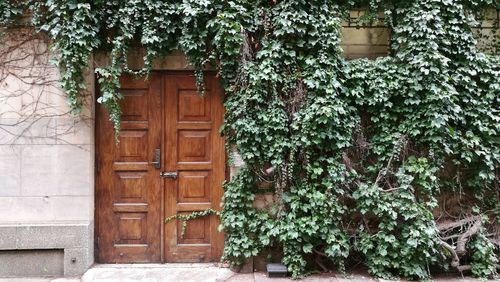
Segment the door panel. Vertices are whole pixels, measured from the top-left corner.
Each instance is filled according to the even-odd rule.
[[[221,98],[221,91],[217,79],[212,75],[206,75],[205,80],[206,91],[204,95],[200,96],[196,88],[194,75],[180,75],[172,74],[165,77],[165,146],[164,155],[166,171],[177,172],[177,178],[164,178],[165,194],[165,218],[175,214],[188,214],[195,211],[200,211],[210,208],[219,210],[222,193],[222,184],[224,180],[224,143],[218,131],[222,123],[223,116]],[[217,260],[221,254],[223,237],[221,233],[217,232],[218,218],[212,215],[188,221],[183,234],[181,221],[172,221],[165,224],[165,257],[168,262],[204,262]]]
[[[97,176],[96,186],[98,235],[97,240],[98,247],[97,258],[99,262],[159,262],[161,255],[160,249],[161,219],[161,182],[159,178],[159,169],[150,163],[154,158],[155,149],[161,147],[161,109],[162,79],[160,75],[154,73],[148,82],[127,77],[122,78],[121,82],[124,98],[121,104],[122,112],[122,126],[118,144],[115,143],[113,127],[106,112],[101,106],[98,113]]]

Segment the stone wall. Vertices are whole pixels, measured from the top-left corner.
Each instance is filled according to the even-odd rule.
[[[49,62],[50,58],[46,40],[42,37],[33,37],[29,29],[16,29],[5,34],[0,45],[0,276],[15,275],[15,269],[27,275],[42,275],[61,274],[71,275],[83,273],[93,262],[94,160],[94,146],[93,95],[92,90],[88,94],[88,104],[80,115],[70,114],[65,95],[59,86],[59,70]],[[23,265],[13,269],[7,261],[14,262],[22,259]],[[93,76],[90,72],[88,78],[89,85],[94,85]]]
[[[373,59],[382,56],[387,56],[389,51],[389,44],[390,32],[383,22],[383,14],[379,14],[377,20],[372,25],[364,27],[358,27],[354,22],[366,12],[359,10],[350,12],[349,20],[342,23],[342,39],[341,46],[347,59],[364,58],[368,58]],[[500,10],[487,10],[484,16],[484,20],[477,23],[474,29],[480,50],[486,53],[498,52],[500,47],[498,38],[500,37]],[[493,37],[497,38],[496,42]]]
[[[383,19],[382,18],[371,26],[367,27],[357,27],[353,22],[365,12],[361,11],[351,11],[349,20],[342,23],[342,39],[341,46],[344,51],[344,54],[347,59],[364,58],[368,58],[373,59],[382,56],[387,56],[389,51],[389,31],[382,23]]]

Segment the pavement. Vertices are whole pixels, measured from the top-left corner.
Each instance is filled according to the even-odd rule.
[[[91,268],[81,277],[49,278],[0,278],[0,282],[168,282],[277,282],[293,281],[288,278],[271,278],[267,277],[266,273],[258,272],[245,274],[243,273],[235,273],[228,268],[220,267],[216,264],[200,263],[195,263],[191,264],[107,264],[95,265]],[[388,281],[386,280],[371,278],[367,273],[360,272],[358,273],[350,273],[347,277],[334,273],[316,274],[297,281],[318,282],[373,281]],[[467,277],[447,276],[435,277],[433,281],[451,282],[452,281],[468,282],[477,281],[486,281]],[[397,281],[405,281],[403,280],[394,280]]]

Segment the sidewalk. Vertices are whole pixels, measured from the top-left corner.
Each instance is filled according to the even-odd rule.
[[[268,278],[265,273],[260,272],[245,274],[237,273],[233,272],[227,268],[220,268],[216,264],[200,263],[194,263],[192,264],[111,264],[95,265],[85,273],[82,277],[68,278],[0,278],[0,282],[137,282],[226,282],[277,282],[294,281],[288,278]],[[347,277],[337,274],[332,273],[328,274],[313,275],[298,281],[317,282],[335,282],[358,281],[362,282],[369,281],[387,281],[385,280],[371,278],[368,274],[362,273],[351,274]],[[469,282],[481,280],[471,278],[447,277],[442,277],[432,279],[436,281],[449,282],[454,281]]]

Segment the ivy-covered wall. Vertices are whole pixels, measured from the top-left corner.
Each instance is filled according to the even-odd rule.
[[[500,62],[497,31],[491,30],[486,51],[478,49],[480,37],[475,29],[487,10],[500,8],[494,0],[338,1],[153,1],[30,1],[26,4],[4,0],[0,4],[3,23],[12,23],[26,8],[32,11],[34,25],[53,39],[63,83],[71,107],[77,112],[82,102],[80,92],[85,86],[82,75],[89,57],[96,50],[109,51],[110,63],[96,69],[101,95],[97,100],[109,110],[117,135],[120,129],[119,76],[123,73],[148,74],[154,59],[178,50],[184,53],[197,72],[199,92],[203,95],[202,70],[208,63],[217,69],[226,91],[226,120],[223,132],[229,148],[236,148],[246,165],[225,186],[224,204],[221,217],[226,239],[223,259],[235,265],[266,250],[273,249],[294,277],[300,277],[312,270],[344,270],[349,266],[363,264],[373,275],[386,278],[396,276],[423,279],[438,271],[468,272],[481,277],[495,277],[498,260],[498,227],[499,206],[498,171],[500,156],[499,147]],[[376,24],[381,15],[387,28],[389,56],[372,60],[364,59],[346,60],[341,47],[341,24],[350,21],[349,11],[361,7],[368,11],[354,24]],[[144,68],[133,71],[127,64],[129,51],[139,46],[145,49]],[[263,192],[272,193],[272,206],[264,209],[254,205],[256,197]],[[460,209],[450,210],[444,197],[451,193]]]

